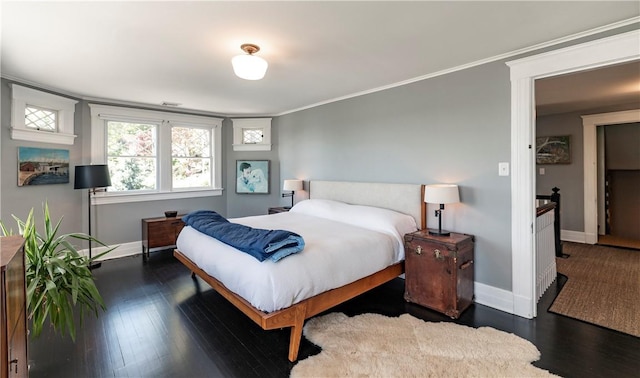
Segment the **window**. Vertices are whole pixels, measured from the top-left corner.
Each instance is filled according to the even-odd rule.
[[[255,144],[262,143],[263,141],[263,130],[261,129],[243,129],[243,144]]]
[[[211,134],[210,130],[191,127],[172,127],[172,180],[174,188],[186,188],[209,187],[211,182]]]
[[[203,116],[196,116],[158,111],[134,109],[90,104],[92,121],[91,139],[92,143],[92,164],[108,164],[111,176],[112,185],[106,193],[100,193],[96,198],[96,204],[180,198],[199,196],[221,195],[221,135],[222,119]]]
[[[72,145],[76,137],[73,133],[74,127],[75,100],[17,85],[11,83],[12,93],[11,138],[15,140],[24,140],[38,142],[64,144]]]
[[[122,122],[116,121],[106,121],[107,126],[107,160],[110,172],[112,184],[112,190],[119,191],[156,190],[157,164],[158,159],[156,145],[158,125],[152,124]]]
[[[271,150],[271,118],[243,118],[241,119],[232,119],[234,132],[233,133],[233,147],[234,151],[267,151]]]
[[[25,109],[25,126],[32,129],[45,131],[52,132],[56,132],[58,128],[57,125],[57,111],[45,109],[27,105]]]

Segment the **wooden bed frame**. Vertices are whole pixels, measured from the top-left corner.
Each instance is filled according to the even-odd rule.
[[[291,331],[288,358],[292,362],[296,361],[302,336],[303,326],[305,320],[387,282],[404,273],[404,261],[390,266],[380,271],[341,287],[324,292],[295,304],[287,308],[268,313],[258,310],[247,301],[230,290],[219,281],[209,275],[178,250],[174,250],[174,256],[192,271],[192,277],[198,276],[263,329],[269,330],[287,327],[291,327]],[[404,184],[374,184],[364,183],[320,182],[314,181],[309,184],[314,187],[318,182],[318,187],[339,187],[338,192],[331,189],[320,196],[326,199],[343,200],[345,193],[351,193],[351,190],[344,192],[344,185],[353,186],[355,191],[367,188],[354,200],[345,202],[384,207],[390,207],[380,203],[379,197],[372,202],[365,199],[363,193],[371,190],[373,186],[382,185],[385,190]],[[419,185],[420,203],[418,214],[420,218],[417,224],[420,224],[423,230],[426,226],[426,205],[423,200],[424,196],[424,185]],[[312,194],[310,198],[319,198],[319,195]],[[347,198],[353,194],[351,194],[347,194]]]

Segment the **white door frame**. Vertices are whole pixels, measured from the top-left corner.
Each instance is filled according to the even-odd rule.
[[[533,318],[537,315],[535,291],[536,272],[535,267],[535,239],[533,231],[535,222],[535,118],[535,104],[534,81],[541,78],[548,77],[631,61],[640,59],[640,31],[637,30],[565,48],[518,60],[508,62],[511,74],[511,163],[513,168],[511,177],[512,237],[512,278],[513,314],[527,318]]]
[[[597,131],[597,127],[607,125],[640,122],[640,109],[626,111],[614,112],[582,116],[583,122],[584,176],[584,223],[585,243],[592,244],[596,244],[598,240],[598,218],[599,214],[598,209],[599,202],[598,193],[598,169],[596,169],[598,160]]]

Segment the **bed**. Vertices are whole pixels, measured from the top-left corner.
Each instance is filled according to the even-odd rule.
[[[393,279],[404,273],[404,249],[402,241],[403,233],[410,232],[412,228],[426,228],[426,206],[423,200],[424,186],[410,184],[364,183],[325,181],[310,181],[309,186],[310,199],[298,203],[287,213],[231,219],[231,221],[258,228],[288,229],[303,236],[306,243],[304,251],[276,262],[268,261],[261,262],[188,226],[181,231],[174,254],[176,258],[262,328],[267,330],[291,327],[288,359],[293,362],[297,359],[304,321],[313,316]],[[365,214],[367,226],[349,220],[354,212],[361,218]],[[387,212],[391,214],[392,230],[387,227]],[[379,215],[383,217],[384,223],[381,227],[376,220]],[[407,221],[407,217],[413,222],[411,227]]]

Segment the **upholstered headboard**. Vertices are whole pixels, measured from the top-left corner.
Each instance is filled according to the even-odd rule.
[[[426,205],[423,200],[424,196],[424,185],[412,184],[376,183],[354,182],[330,181],[314,181],[309,182],[309,191],[311,199],[327,199],[339,201],[351,204],[372,206],[389,209],[410,215],[416,220],[416,224],[422,229],[426,228]]]

